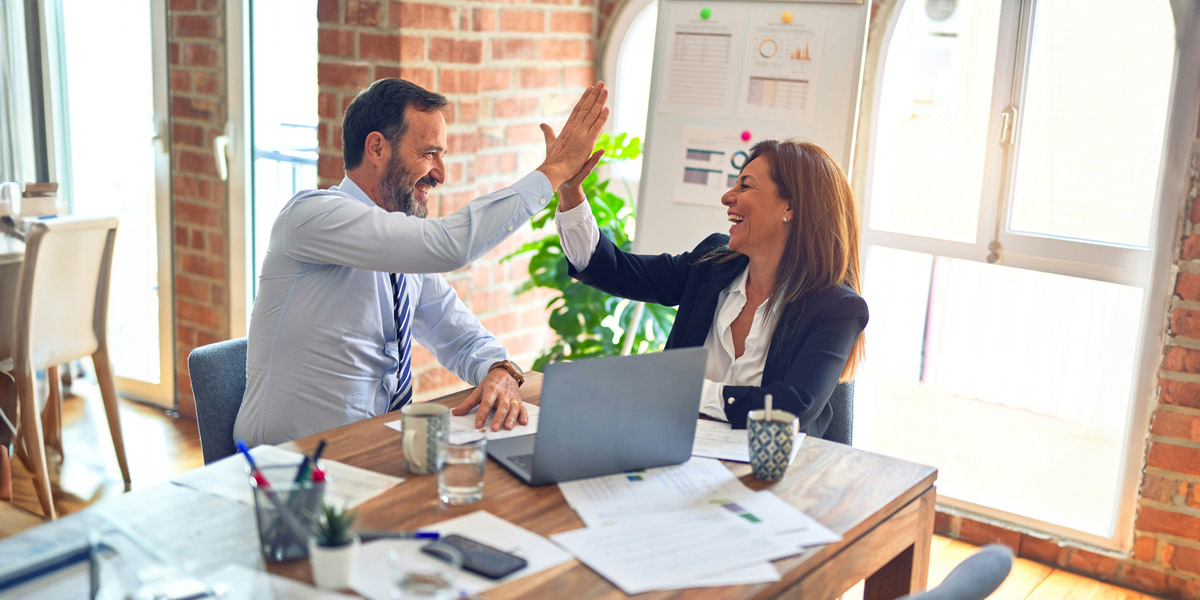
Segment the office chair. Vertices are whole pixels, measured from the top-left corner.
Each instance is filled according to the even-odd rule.
[[[1013,561],[1012,551],[1008,547],[998,544],[989,544],[957,565],[938,586],[927,591],[905,596],[897,600],[983,600],[999,588],[1010,572]]]
[[[16,441],[18,454],[34,474],[36,494],[46,516],[53,520],[56,516],[51,493],[46,453],[46,445],[61,448],[61,395],[58,366],[91,355],[119,465],[127,489],[130,482],[118,412],[118,399],[107,343],[108,302],[113,253],[118,222],[115,218],[61,217],[32,223],[27,234],[25,256],[21,269],[11,361],[0,361],[0,368],[10,373],[16,383],[19,419]],[[39,408],[34,389],[35,371],[48,370],[49,398],[44,414]]]
[[[246,389],[247,338],[243,337],[195,348],[189,355],[188,366],[196,407],[198,426],[204,462],[208,464],[237,452],[233,439],[234,424]]]
[[[852,445],[853,426],[854,388],[854,381],[843,383],[838,383],[831,395],[829,402],[833,409],[833,416],[831,422],[822,436],[823,439],[847,445]]]

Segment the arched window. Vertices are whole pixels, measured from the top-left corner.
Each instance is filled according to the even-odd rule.
[[[644,139],[649,98],[658,4],[657,0],[629,0],[618,9],[608,36],[604,52],[603,73],[613,95],[611,102],[612,110],[611,129],[614,134],[624,133]],[[641,158],[614,164],[612,170],[612,176],[629,182],[635,191],[641,173]]]

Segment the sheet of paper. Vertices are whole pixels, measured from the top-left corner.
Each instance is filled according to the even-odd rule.
[[[664,62],[663,86],[659,109],[660,113],[676,113],[710,117],[728,117],[731,112],[733,86],[730,77],[733,61],[735,32],[741,31],[743,24],[743,11],[731,8],[712,11],[708,20],[701,17],[702,4],[679,2],[668,7],[667,42],[668,46]]]
[[[681,169],[674,184],[674,201],[678,203],[714,206],[720,197],[733,186],[749,155],[750,144],[740,139],[741,130],[737,128],[719,128],[684,126],[680,128],[681,141],[679,150],[682,154]]]
[[[487,436],[489,440],[493,440],[534,434],[537,432],[540,410],[539,406],[526,403],[529,421],[527,425],[519,425],[510,430],[502,428],[499,432],[491,431],[494,414],[490,414],[485,423],[484,428],[488,431]],[[475,430],[474,422],[478,409],[478,406],[466,415],[460,416],[450,415],[450,439],[452,443]],[[386,423],[387,426],[397,431],[402,431],[402,420],[397,420]]]
[[[711,500],[736,498],[746,493],[747,489],[725,466],[715,459],[694,457],[684,464],[559,483],[559,487],[567,501],[589,527],[615,524],[632,513],[669,511],[710,504]]]
[[[293,580],[237,565],[230,565],[205,580],[214,588],[222,593],[221,600],[257,600],[262,599],[331,600],[350,599],[356,597],[335,592],[322,590]]]
[[[249,482],[246,460],[240,454],[231,456],[201,468],[180,474],[172,479],[174,483],[235,500],[247,504],[253,504],[253,493]],[[351,508],[401,483],[403,479],[324,459],[320,461],[330,479],[325,492],[326,501],[332,503],[339,502]],[[283,464],[299,466],[303,455],[271,446],[257,446],[250,451],[259,466]]]
[[[736,111],[739,118],[809,124],[813,122],[826,12],[803,6],[789,7],[790,22],[782,22],[783,11],[777,5],[750,7],[743,68],[740,73],[740,94]]]
[[[679,586],[690,587],[691,582],[740,568],[762,564],[777,556],[786,555],[787,549],[769,538],[756,534],[736,518],[716,511],[698,515],[679,515],[664,513],[656,520],[602,527],[591,527],[551,536],[553,540],[595,571],[628,594],[633,594]]]
[[[718,502],[714,504],[745,521],[752,530],[764,532],[773,539],[793,549],[798,550],[805,547],[839,541],[841,537],[798,509],[785,502],[768,489],[741,495],[728,501]]]
[[[476,594],[495,586],[551,568],[572,559],[569,555],[545,538],[484,511],[476,511],[466,515],[421,528],[427,531],[437,531],[443,535],[458,534],[525,558],[529,562],[526,567],[499,580],[492,580],[464,571],[456,573],[455,585],[459,590],[468,594]],[[362,546],[352,579],[352,589],[369,599],[390,600],[394,597],[389,569],[388,553],[395,551],[405,563],[417,563],[446,566],[444,562],[419,551],[428,540],[379,540]]]
[[[687,582],[683,582],[662,586],[663,590],[709,587],[720,587],[738,585],[744,585],[775,582],[782,578],[779,572],[769,561],[758,564],[708,576],[702,576]]]
[[[746,430],[734,430],[729,423],[699,419],[693,449],[693,456],[707,457],[737,462],[749,463],[749,444]],[[794,460],[806,435],[799,432],[793,445],[790,460]]]

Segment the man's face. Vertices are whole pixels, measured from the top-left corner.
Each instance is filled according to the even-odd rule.
[[[406,110],[406,117],[408,128],[399,141],[394,144],[389,162],[380,180],[381,206],[390,212],[401,212],[420,218],[427,217],[429,195],[435,186],[445,182],[445,166],[443,160],[447,142],[446,123],[440,111],[425,112],[414,110]]]

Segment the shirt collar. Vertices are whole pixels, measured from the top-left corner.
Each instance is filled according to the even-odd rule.
[[[361,188],[347,175],[338,185],[331,189],[335,191],[340,191],[370,206],[377,206]]]

